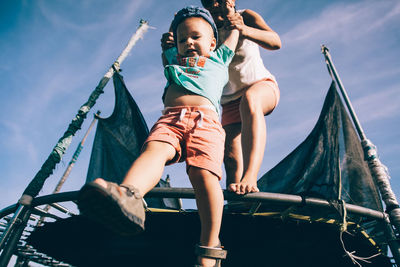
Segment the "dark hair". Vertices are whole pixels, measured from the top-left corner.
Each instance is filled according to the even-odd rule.
[[[203,6],[203,7],[208,8],[212,6],[214,2],[214,0],[201,0],[201,2]]]
[[[222,4],[222,0],[201,0],[201,2],[203,6],[203,7],[208,8],[210,8],[212,5],[213,7],[213,5],[215,1],[219,3],[220,4]]]

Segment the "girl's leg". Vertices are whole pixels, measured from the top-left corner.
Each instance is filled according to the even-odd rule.
[[[122,182],[122,184],[127,184],[135,186],[139,191],[142,196],[143,196],[155,186],[159,181],[163,172],[166,163],[174,158],[176,152],[174,147],[168,143],[156,141],[151,141],[146,144],[145,148],[138,158],[134,162]],[[95,180],[95,182],[105,187],[107,186],[104,180],[99,178]],[[127,189],[121,188],[119,190],[125,190]]]
[[[214,247],[219,245],[219,236],[222,218],[224,200],[222,191],[217,177],[212,173],[207,170],[191,166],[188,171],[189,177],[195,192],[197,206],[200,218],[201,226],[200,245]],[[199,257],[198,262],[204,266],[213,266],[215,263],[215,259]]]
[[[240,105],[240,112],[242,120],[241,135],[241,142],[243,162],[243,172],[240,183],[232,184],[228,187],[228,189],[238,194],[242,194],[259,191],[257,187],[257,176],[263,159],[266,142],[266,127],[264,115],[269,113],[276,107],[277,97],[275,89],[270,82],[262,81],[249,87],[242,97]]]
[[[234,124],[229,124],[223,127],[226,133],[225,145],[224,158],[224,162],[226,174],[226,186],[228,189],[230,184],[238,184],[242,178],[243,170],[242,150],[241,141],[241,123],[232,123]]]

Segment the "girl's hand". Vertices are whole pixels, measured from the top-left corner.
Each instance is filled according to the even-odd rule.
[[[233,15],[236,11],[235,10],[235,1],[231,0],[222,0],[220,6],[222,10],[222,13],[224,16],[225,17]]]
[[[228,15],[226,18],[226,28],[231,30],[233,29],[237,29],[242,35],[242,33],[246,26],[244,22],[243,17],[238,13],[236,12],[231,15]]]
[[[175,46],[174,38],[173,36],[173,32],[167,32],[163,34],[161,40],[161,45],[162,51],[164,51]]]
[[[246,26],[244,22],[243,18],[240,14],[236,12],[235,5],[235,1],[231,0],[222,0],[221,6],[222,12],[225,18],[225,28],[229,30],[237,29],[238,30],[241,35]]]

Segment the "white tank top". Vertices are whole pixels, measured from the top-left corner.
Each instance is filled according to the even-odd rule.
[[[224,88],[221,100],[221,104],[224,104],[239,98],[242,94],[244,89],[256,82],[265,79],[271,79],[276,81],[274,76],[266,69],[261,58],[258,44],[248,39],[240,38],[233,58],[229,66],[229,81]],[[221,43],[226,39],[227,31],[223,28],[218,29],[219,38]],[[242,9],[239,13],[243,13]]]

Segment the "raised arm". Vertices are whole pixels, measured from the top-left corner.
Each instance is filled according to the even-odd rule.
[[[162,57],[162,63],[164,67],[167,65],[168,65],[168,63],[165,57],[164,52],[165,51],[170,48],[174,47],[175,45],[174,40],[173,33],[174,32],[170,31],[163,34],[161,39]]]
[[[233,51],[235,51],[238,42],[239,36],[240,34],[238,29],[234,27],[229,27],[230,31],[227,36],[224,42],[222,43],[224,44]],[[226,25],[230,25],[230,17],[234,16],[235,12],[235,2],[231,0],[225,0],[224,2],[223,0],[221,6],[223,15],[225,18]]]
[[[252,41],[258,44],[262,47],[266,49],[272,50],[276,50],[281,48],[281,41],[279,35],[269,27],[261,15],[254,11],[247,9],[241,14],[237,13],[226,17],[228,18],[230,24],[229,28],[233,29],[237,29],[243,37]]]

